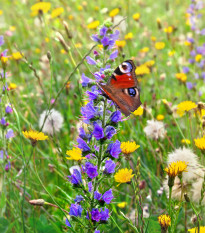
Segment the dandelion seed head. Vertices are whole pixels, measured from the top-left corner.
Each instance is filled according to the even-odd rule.
[[[162,138],[162,140],[165,136],[166,132],[164,125],[164,124],[165,123],[154,120],[149,120],[147,121],[147,125],[144,129],[144,131],[147,137],[157,140],[157,139]]]

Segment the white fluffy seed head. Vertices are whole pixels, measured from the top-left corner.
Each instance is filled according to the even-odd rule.
[[[147,125],[144,129],[144,131],[147,137],[157,140],[157,139],[162,138],[162,140],[165,136],[166,132],[164,125],[164,123],[159,121],[153,120],[149,120],[147,121]]]
[[[39,123],[39,128],[44,127],[43,128],[42,131],[47,134],[52,135],[55,133],[53,132],[59,132],[62,127],[63,123],[63,117],[60,112],[56,111],[55,109],[51,109],[50,112],[47,110],[43,111],[41,115],[40,114]],[[46,116],[47,114],[48,116],[45,120],[45,119]],[[44,121],[44,119],[45,121],[45,124]],[[43,123],[44,123],[44,126],[43,125]]]

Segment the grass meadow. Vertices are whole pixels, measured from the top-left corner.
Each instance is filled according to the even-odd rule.
[[[70,0],[41,1],[29,0],[0,0],[0,233],[21,232],[51,233],[70,232],[113,232],[139,233],[176,232],[205,232],[205,218],[204,214],[205,196],[205,36],[205,2],[198,0],[164,0],[152,1],[92,0],[88,1]],[[136,67],[135,72],[142,105],[127,117],[116,106],[95,84],[106,83],[113,72],[123,61],[132,59]]]

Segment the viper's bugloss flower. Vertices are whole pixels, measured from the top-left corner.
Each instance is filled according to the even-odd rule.
[[[78,160],[86,159],[86,157],[83,157],[82,154],[82,150],[78,148],[74,148],[71,150],[66,151],[66,154],[71,157],[66,157],[66,159],[71,160],[80,161]]]
[[[116,129],[112,126],[107,126],[105,129],[105,135],[107,139],[111,139],[112,138],[115,133],[116,135]]]
[[[117,141],[115,143],[111,143],[108,145],[107,152],[108,153],[113,157],[116,158],[118,158],[120,153],[121,153],[121,144],[119,140],[115,140]]]
[[[82,150],[84,152],[89,152],[91,150],[89,146],[87,144],[82,138],[78,138],[77,140],[78,144],[78,148]]]
[[[101,200],[102,194],[97,191],[94,191],[94,199],[99,200]]]
[[[88,64],[93,65],[97,65],[96,61],[92,58],[89,56],[87,56],[86,59]]]
[[[111,54],[109,58],[112,60],[115,60],[113,59],[117,58],[118,54],[118,50],[116,50],[112,53]]]
[[[119,183],[118,186],[122,183],[127,183],[131,182],[131,178],[135,175],[131,173],[134,171],[131,169],[128,170],[127,168],[123,169],[120,169],[114,176],[115,181],[118,183]]]
[[[99,213],[101,213],[101,217],[100,221],[104,221],[102,222],[108,221],[109,217],[110,217],[109,214],[109,209],[105,207],[104,210],[101,208],[101,212]]]
[[[95,209],[92,209],[91,214],[91,219],[94,221],[99,222],[101,218],[101,214],[97,208],[93,208]]]
[[[69,227],[71,227],[71,225],[68,219],[66,219],[65,224]]]
[[[123,142],[121,143],[121,147],[122,153],[126,154],[127,155],[134,152],[136,150],[141,146],[139,144],[138,146],[135,142],[131,142],[127,141],[129,142]]]
[[[75,203],[81,203],[79,202],[84,201],[84,199],[81,195],[76,195],[76,198],[74,199]]]
[[[164,215],[161,215],[158,217],[158,221],[160,225],[162,230],[164,231],[162,232],[166,232],[169,226],[171,226],[171,219],[169,215],[168,215],[162,214]]]
[[[81,108],[81,113],[84,119],[85,124],[86,123],[90,123],[90,120],[96,117],[99,113],[97,107],[94,107],[93,102],[89,102],[88,104]]]
[[[94,81],[86,76],[84,75],[86,74],[82,73],[81,80],[82,80],[81,83],[83,87],[87,87],[88,85],[89,84],[93,82]]]
[[[8,126],[9,125],[8,121],[7,123],[5,117],[2,117],[0,121],[0,124],[4,126]]]
[[[13,109],[9,106],[11,105],[7,105],[5,109],[5,111],[8,115],[9,114],[13,112]]]
[[[103,137],[104,139],[104,135],[103,128],[101,126],[96,123],[94,123],[94,129],[92,133],[94,137],[98,140],[102,139]]]
[[[0,36],[0,45],[1,47],[4,43],[4,38],[1,34]]]
[[[103,172],[105,174],[111,174],[115,172],[115,168],[116,166],[115,162],[110,159],[106,160],[105,164],[105,168]]]
[[[107,204],[111,204],[110,203],[114,197],[112,193],[112,189],[110,189],[104,193],[102,197],[103,201]]]
[[[8,139],[15,137],[14,133],[12,129],[8,129],[8,130],[5,136],[7,140]]]
[[[74,185],[78,185],[77,186],[81,184],[82,183],[82,179],[81,174],[79,171],[80,170],[74,169],[73,174],[72,174],[69,176],[68,177],[69,181]]]
[[[110,117],[110,121],[116,123],[120,121],[121,121],[122,115],[120,111],[116,111],[112,113]]]
[[[5,166],[5,171],[9,171],[11,169],[11,165],[10,160]]]
[[[91,163],[90,162],[86,162],[85,165],[85,170],[89,178],[93,179],[94,178],[97,176],[98,176],[97,166],[95,166]]]
[[[82,205],[76,204],[71,204],[69,215],[77,217],[79,216],[80,218],[83,210],[84,209],[80,206]]]
[[[92,181],[91,181],[89,182],[88,183],[88,191],[91,192],[92,192],[93,188]]]

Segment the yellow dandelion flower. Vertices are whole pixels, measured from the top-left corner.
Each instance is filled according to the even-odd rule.
[[[82,44],[80,43],[76,43],[75,46],[77,48],[82,48]]]
[[[8,60],[8,57],[1,56],[0,58],[1,60],[2,65],[5,66]]]
[[[175,53],[175,52],[176,51],[172,50],[168,52],[168,56],[172,57]]]
[[[13,32],[16,31],[16,27],[15,26],[11,26],[10,25],[9,30]]]
[[[140,17],[140,13],[136,13],[132,16],[135,21],[139,21]]]
[[[84,10],[82,9],[84,8],[80,5],[78,5],[77,9],[80,11]]]
[[[15,60],[19,60],[23,57],[21,53],[19,52],[14,52],[16,53],[12,53],[12,58]]]
[[[88,28],[91,29],[95,29],[99,26],[100,22],[97,20],[95,21],[94,21],[87,25]]]
[[[0,9],[0,15],[4,14],[3,13],[2,9],[1,11]]]
[[[66,151],[66,154],[71,157],[66,157],[66,159],[71,160],[80,161],[78,160],[86,159],[86,157],[82,157],[82,150],[81,150],[78,148],[74,148],[71,150]]]
[[[163,233],[164,232],[165,232],[170,225],[171,227],[171,219],[169,215],[168,215],[162,214],[164,215],[160,215],[158,218],[158,221],[162,229],[164,229]]]
[[[192,142],[188,139],[182,139],[181,142],[183,144],[190,144]]]
[[[46,13],[50,10],[51,4],[50,2],[39,2],[31,6],[31,8],[30,8],[33,13],[36,14],[34,13],[38,14],[38,12]]]
[[[136,150],[141,146],[139,144],[138,146],[135,142],[131,142],[127,141],[129,142],[123,142],[121,143],[121,147],[120,147],[122,151],[122,153],[126,154],[127,155],[134,152]]]
[[[173,32],[173,28],[174,27],[170,26],[166,28],[164,28],[164,32],[168,33],[166,34],[171,34]]]
[[[151,67],[155,64],[155,61],[153,60],[151,60],[146,62],[142,65],[144,65],[150,68]]]
[[[8,90],[13,90],[17,88],[17,85],[14,83],[10,83],[8,88],[10,89]]]
[[[126,39],[124,40],[129,40],[133,39],[133,33],[132,32],[128,32],[130,33],[126,34],[124,38]]]
[[[39,54],[41,51],[39,48],[36,48],[35,51],[35,53]]]
[[[47,36],[45,39],[46,44],[47,42],[48,44],[50,40]]]
[[[191,44],[191,42],[189,41],[185,41],[184,44],[186,46],[190,46]]]
[[[181,102],[181,103],[177,105],[177,113],[179,116],[183,116],[185,112],[187,112],[197,107],[197,106],[194,102],[190,101],[185,101]]]
[[[147,53],[149,51],[149,47],[145,47],[143,48],[138,52],[143,53]]]
[[[149,74],[150,73],[150,69],[145,65],[141,65],[135,68],[137,69],[135,71],[136,75],[142,75]]]
[[[122,203],[118,203],[117,206],[120,208],[125,208],[125,207],[127,204],[127,202],[120,202]]]
[[[160,114],[159,115],[158,114],[156,118],[159,122],[160,121],[164,120],[164,115]]]
[[[182,73],[177,73],[176,76],[176,78],[182,82],[186,82],[187,78],[186,74]]]
[[[51,18],[55,18],[61,15],[64,11],[65,10],[61,7],[59,7],[55,9],[51,12]]]
[[[48,138],[48,136],[47,136],[42,132],[35,131],[31,129],[28,131],[22,131],[23,134],[25,138],[30,139],[33,146],[35,145],[37,141],[42,140],[47,140]]]
[[[194,139],[196,147],[202,150],[205,150],[205,136],[201,138]]]
[[[182,174],[182,172],[187,172],[186,167],[187,169],[187,165],[186,162],[182,161],[176,161],[178,162],[173,162],[168,165],[169,166],[164,169],[164,170],[168,175],[169,177],[173,177],[173,178],[177,176]]]
[[[151,36],[150,39],[154,42],[158,39],[154,36]]]
[[[202,119],[205,115],[205,109],[201,109],[200,111],[197,111],[197,113],[200,117]]]
[[[193,229],[189,229],[187,230],[191,233],[195,233],[200,232],[201,233],[205,233],[205,226],[200,226],[200,228],[198,231],[198,227],[192,228]]]
[[[115,44],[116,44],[116,46],[120,47],[118,48],[122,48],[126,45],[126,41],[124,40],[117,40]]]
[[[66,54],[66,51],[63,49],[62,49],[59,51],[63,54]]]
[[[95,6],[94,9],[95,11],[99,11],[100,8],[97,6]]]
[[[74,16],[73,15],[69,15],[68,18],[69,20],[73,20],[74,18]]]
[[[132,113],[136,116],[141,116],[143,113],[143,109],[140,105],[140,107],[137,108],[139,109],[137,109]]]
[[[201,60],[202,56],[201,54],[197,54],[195,57],[195,61],[198,62]]]
[[[119,12],[119,8],[114,8],[116,9],[111,10],[109,14],[110,17],[115,17]]]
[[[155,48],[158,50],[162,50],[165,46],[165,43],[163,42],[156,42],[155,44]]]
[[[123,183],[127,183],[131,182],[131,178],[135,175],[131,173],[134,171],[131,169],[128,170],[127,168],[123,169],[120,169],[114,176],[115,181],[120,184],[116,185],[118,186]]]

